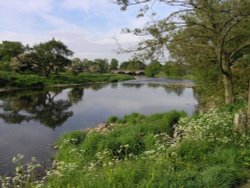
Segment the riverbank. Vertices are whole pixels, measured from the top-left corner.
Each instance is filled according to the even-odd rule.
[[[53,74],[47,78],[38,75],[26,74],[21,74],[6,72],[2,72],[1,70],[0,75],[0,94],[1,92],[12,91],[22,89],[32,88],[55,87],[62,87],[76,85],[81,85],[90,83],[111,82],[115,82],[129,80],[133,79],[133,77],[125,75],[121,75],[104,73],[94,73],[82,73],[77,75],[73,75],[68,73]]]
[[[162,114],[157,114],[150,116],[145,116],[138,114],[133,114],[120,119],[113,117],[109,118],[108,122],[112,126],[105,125],[87,132],[76,132],[63,136],[58,144],[58,153],[56,159],[57,165],[56,169],[60,171],[62,178],[56,175],[52,175],[48,180],[48,185],[51,186],[58,184],[79,187],[110,187],[230,187],[239,185],[245,182],[249,175],[250,159],[249,135],[242,135],[234,131],[233,124],[233,114],[226,110],[220,111],[216,109],[205,114],[201,113],[192,117],[186,117],[182,112],[173,112]],[[68,168],[69,164],[74,165],[73,169]],[[174,126],[178,121],[178,127]],[[99,131],[103,128],[104,131]]]
[[[205,113],[201,113],[188,117],[182,112],[175,111],[147,116],[136,113],[128,115],[123,118],[111,117],[107,120],[107,123],[95,128],[83,131],[76,131],[65,135],[56,143],[57,153],[54,163],[53,169],[47,172],[47,176],[42,180],[30,184],[45,187],[125,187],[229,187],[237,187],[245,183],[249,177],[250,159],[250,137],[249,133],[243,134],[236,132],[234,128],[232,108],[215,109]]]
[[[245,182],[249,176],[250,156],[249,135],[243,135],[234,131],[233,122],[233,114],[226,110],[212,110],[205,114],[201,113],[192,117],[185,117],[184,113],[178,112],[172,112],[147,116],[136,114],[128,115],[121,119],[114,117],[109,118],[108,122],[110,126],[103,125],[85,132],[76,132],[68,134],[61,138],[57,145],[58,151],[56,158],[56,170],[58,170],[62,177],[55,174],[48,178],[47,186],[66,185],[70,187],[183,187],[230,187],[239,185]],[[178,126],[174,125],[178,122]]]

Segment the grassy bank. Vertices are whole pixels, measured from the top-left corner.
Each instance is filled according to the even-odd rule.
[[[22,74],[7,72],[0,72],[0,88],[7,87],[16,87],[21,88],[34,87],[38,87],[51,86],[61,84],[82,84],[87,83],[108,82],[114,82],[128,80],[132,78],[130,76],[122,75],[106,74],[102,74],[82,73],[77,75],[73,75],[68,73],[53,74],[51,75],[47,78],[37,75],[27,74]]]
[[[214,110],[188,117],[182,112],[172,112],[147,116],[135,113],[120,119],[113,117],[108,118],[109,126],[105,126],[100,132],[100,128],[92,129],[88,131],[77,131],[63,136],[56,145],[58,150],[52,170],[48,171],[44,179],[36,182],[29,178],[20,179],[26,183],[24,184],[16,178],[16,185],[22,185],[22,187],[88,187],[86,188],[135,187],[188,187],[192,188],[201,187],[213,188],[217,187],[224,188],[236,187],[244,183],[249,178],[250,162],[250,138],[248,133],[242,134],[235,131],[233,127],[233,119],[232,108],[227,107],[219,110]],[[26,174],[19,177],[31,177]]]
[[[249,135],[242,135],[234,131],[233,126],[232,114],[224,110],[225,111],[211,111],[205,114],[200,114],[193,117],[183,117],[184,113],[174,112],[162,114],[157,114],[147,117],[137,114],[133,114],[122,119],[118,120],[114,117],[109,120],[117,125],[110,130],[104,133],[98,133],[94,131],[88,133],[76,132],[65,135],[58,143],[58,153],[56,157],[56,169],[48,179],[46,186],[51,187],[143,187],[188,187],[192,188],[197,187],[232,187],[242,183],[249,177],[250,155]],[[174,131],[173,126],[180,117],[181,119],[178,126]]]

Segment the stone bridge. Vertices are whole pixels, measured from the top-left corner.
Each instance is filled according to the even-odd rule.
[[[143,70],[112,70],[114,71],[110,71],[114,74],[123,74],[137,76],[141,76],[145,75],[145,71]]]

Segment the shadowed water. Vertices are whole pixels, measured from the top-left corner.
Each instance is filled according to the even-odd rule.
[[[18,154],[24,154],[26,162],[33,156],[37,158],[40,163],[47,164],[50,159],[53,155],[53,144],[58,137],[63,134],[75,130],[83,130],[104,121],[110,116],[117,116],[121,117],[126,114],[134,112],[149,114],[174,110],[182,110],[191,115],[195,110],[198,103],[191,88],[169,88],[163,85],[169,80],[148,79],[144,80],[102,85],[96,85],[66,88],[56,88],[48,90],[29,90],[0,94],[0,175],[9,174],[13,170],[12,157]]]

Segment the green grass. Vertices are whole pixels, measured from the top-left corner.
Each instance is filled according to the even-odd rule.
[[[52,74],[47,78],[38,75],[28,74],[21,74],[9,72],[6,72],[0,71],[0,87],[17,87],[21,88],[34,87],[38,87],[51,86],[59,84],[83,84],[87,83],[108,82],[114,82],[127,80],[132,79],[130,76],[109,74],[108,73],[104,74],[82,73],[77,75],[73,75],[68,73]]]
[[[31,181],[27,175],[16,176],[15,182],[22,187],[50,187],[61,188],[65,187],[94,188],[132,188],[136,187],[141,188],[148,187],[167,188],[165,187],[176,188],[182,187],[189,188],[227,188],[236,187],[245,183],[250,176],[250,137],[249,133],[242,134],[235,131],[233,125],[233,114],[230,108],[226,107],[219,110],[212,110],[205,113],[200,113],[188,118],[185,113],[175,111],[147,116],[141,114],[135,113],[126,116],[121,119],[114,117],[110,117],[108,121],[113,128],[105,132],[88,131],[90,132],[77,131],[64,135],[59,139],[56,145],[57,149],[57,154],[54,160],[53,168],[47,172],[47,176],[41,181]]]
[[[247,179],[250,165],[250,156],[249,135],[241,135],[233,130],[232,114],[224,111],[212,111],[205,114],[200,114],[193,117],[185,117],[184,113],[172,112],[147,116],[135,113],[120,119],[112,117],[108,121],[117,124],[113,130],[105,133],[99,133],[93,132],[89,133],[78,131],[63,136],[57,144],[58,150],[56,158],[57,166],[48,178],[45,187],[92,187],[94,188],[111,187],[188,187],[192,188],[199,187],[233,187],[242,183]],[[173,125],[180,119],[178,128],[173,129]]]

